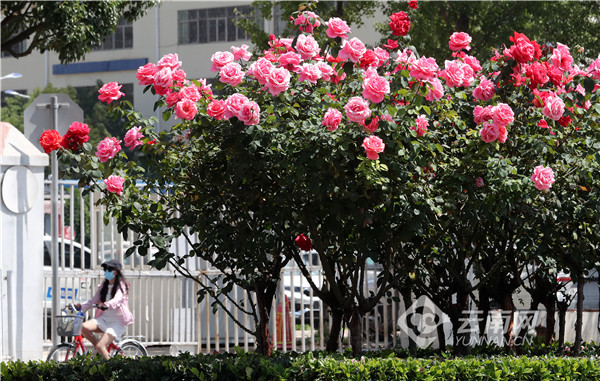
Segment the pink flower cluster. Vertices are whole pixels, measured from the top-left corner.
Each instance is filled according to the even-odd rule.
[[[306,11],[299,14],[295,19],[293,17],[294,25],[299,27],[300,31],[308,33],[313,33],[314,29],[321,25],[319,18],[314,12]]]
[[[480,130],[480,134],[483,141],[487,143],[493,142],[497,140],[501,143],[505,142],[508,134],[506,127],[514,121],[514,114],[511,107],[508,104],[500,103],[495,106],[488,106],[484,107],[478,106],[474,109],[475,124],[483,124],[483,126]]]
[[[249,100],[244,94],[236,93],[227,98],[223,103],[222,116],[226,118],[236,117],[246,125],[255,125],[259,123],[260,117],[260,107],[256,102]]]

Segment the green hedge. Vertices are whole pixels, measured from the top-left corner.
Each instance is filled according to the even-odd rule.
[[[1,378],[6,381],[21,380],[176,380],[299,380],[307,381],[328,380],[470,380],[600,380],[600,360],[597,356],[583,357],[554,357],[550,356],[532,357],[473,357],[452,359],[436,358],[431,359],[399,358],[392,354],[384,358],[370,356],[356,359],[343,354],[329,355],[324,353],[288,354],[279,353],[267,358],[256,354],[240,352],[236,354],[197,355],[183,354],[177,357],[161,356],[133,359],[114,358],[109,360],[102,360],[98,358],[79,358],[63,364],[51,362],[9,362],[1,364]]]

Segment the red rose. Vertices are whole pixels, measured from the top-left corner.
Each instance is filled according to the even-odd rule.
[[[509,50],[511,55],[514,60],[520,63],[525,63],[541,57],[541,51],[539,46],[536,41],[531,41],[528,37],[521,33],[514,32],[514,36],[508,39],[513,42],[514,45]]]
[[[419,8],[418,7],[417,0],[409,0],[408,4],[410,8],[415,9]]]
[[[295,241],[299,248],[304,251],[308,251],[312,249],[312,243],[310,239],[303,234],[301,234],[296,237]]]
[[[45,130],[41,135],[39,140],[40,144],[46,153],[49,153],[60,148],[61,144],[61,137],[57,130]]]
[[[73,122],[69,127],[68,131],[63,137],[61,144],[61,146],[67,149],[72,150],[76,150],[80,148],[83,144],[89,140],[89,132],[90,130],[87,124],[82,123],[78,122]]]
[[[405,36],[408,32],[410,28],[410,19],[406,13],[401,11],[391,15],[389,25],[393,35],[396,36],[400,35]]]
[[[546,84],[549,80],[547,67],[546,63],[535,62],[527,67],[526,71],[526,75],[530,80],[530,86],[533,88],[539,86],[537,85],[542,85]]]
[[[369,67],[378,67],[379,62],[379,58],[378,57],[373,50],[366,50],[366,51],[361,57],[359,61],[359,67],[363,69],[367,69]]]

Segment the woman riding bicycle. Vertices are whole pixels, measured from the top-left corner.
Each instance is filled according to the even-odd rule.
[[[83,323],[82,328],[82,335],[92,343],[97,352],[103,357],[109,359],[109,354],[106,348],[115,340],[119,340],[125,332],[127,326],[133,323],[134,319],[128,305],[128,293],[129,285],[121,272],[121,263],[116,260],[112,259],[105,262],[101,265],[105,271],[105,281],[100,284],[96,293],[93,298],[82,304],[75,304],[76,308],[85,311],[97,304],[98,306],[94,319],[89,320]],[[94,333],[102,333],[99,341]]]

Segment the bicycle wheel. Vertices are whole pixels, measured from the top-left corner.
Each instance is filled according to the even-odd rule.
[[[47,361],[64,362],[75,357],[77,354],[75,345],[68,343],[61,343],[51,348],[51,349],[47,357]]]
[[[136,358],[148,355],[145,347],[140,343],[136,341],[125,341],[119,345],[121,352],[116,351],[116,350],[111,353],[112,357],[117,354],[120,354],[125,357],[132,358]]]

